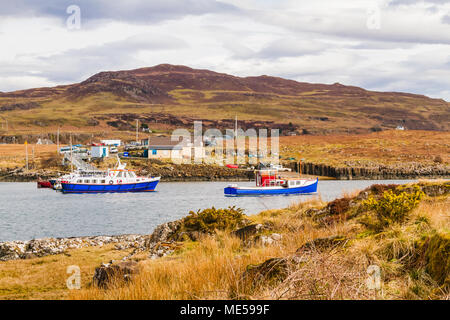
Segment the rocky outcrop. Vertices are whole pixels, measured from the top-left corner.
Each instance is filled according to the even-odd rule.
[[[347,243],[348,239],[347,240],[345,236],[336,235],[338,236],[334,236],[323,238],[318,238],[311,241],[307,242],[298,249],[297,248],[296,254],[302,253],[310,251],[322,251],[324,250],[338,247],[343,246]]]
[[[415,163],[407,164],[400,166],[393,166],[375,165],[372,167],[359,167],[355,166],[343,167],[336,167],[323,164],[303,163],[301,167],[302,174],[331,177],[342,180],[365,179],[375,180],[394,179],[406,179],[429,178],[446,178],[450,177],[450,166],[442,164],[430,165]],[[295,163],[291,165],[295,171],[299,170],[299,163]]]
[[[109,263],[103,264],[99,267],[95,269],[95,272],[93,278],[93,283],[96,287],[104,289],[108,289],[111,285],[118,286],[128,283],[132,278],[135,275],[139,273],[138,263],[134,261],[124,261],[117,263],[113,261]]]
[[[161,176],[162,181],[248,181],[254,179],[254,172],[251,170],[235,169],[213,165],[201,164],[196,165],[188,164],[175,164],[159,162],[157,160],[147,161],[134,160],[130,162],[139,168],[138,173],[144,175],[150,174],[154,175]]]
[[[149,236],[137,235],[121,235],[119,236],[100,236],[84,237],[62,238],[48,238],[25,241],[20,241],[0,242],[0,261],[34,258],[64,253],[70,249],[76,249],[93,246],[102,246],[114,243],[116,244],[115,249],[119,250],[130,249],[130,248],[144,250],[146,241]]]
[[[58,173],[54,171],[44,170],[31,171],[27,172],[24,168],[17,168],[13,169],[0,169],[0,181],[9,182],[32,182],[40,180],[47,180],[58,176]]]

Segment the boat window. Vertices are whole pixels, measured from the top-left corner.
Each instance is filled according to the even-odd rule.
[[[95,184],[97,183],[97,180],[92,180],[92,183]]]
[[[89,180],[84,180],[84,183],[89,183],[91,181]]]
[[[101,180],[101,183],[104,184],[106,183],[106,180]]]
[[[80,179],[81,180],[77,180],[77,183],[82,183],[82,180]]]

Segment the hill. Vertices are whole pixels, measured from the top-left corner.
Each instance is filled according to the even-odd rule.
[[[235,115],[237,115],[243,128],[255,127],[278,128],[286,133],[292,131],[317,134],[341,132],[361,133],[392,128],[402,125],[409,129],[426,130],[450,130],[450,104],[443,100],[407,93],[369,91],[361,88],[337,83],[331,85],[300,82],[270,76],[242,77],[181,66],[163,64],[158,66],[125,71],[101,72],[80,83],[49,88],[38,88],[5,93],[0,93],[0,109],[2,117],[8,119],[9,129],[32,128],[41,132],[57,125],[77,127],[81,130],[91,131],[93,126],[103,130],[132,130],[136,119],[156,130],[168,130],[177,126],[191,126],[193,120],[204,120],[204,125],[219,128],[232,128]]]

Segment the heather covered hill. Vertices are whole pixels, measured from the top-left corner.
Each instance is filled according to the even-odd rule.
[[[403,124],[407,129],[424,130],[450,130],[450,104],[446,101],[413,94],[390,92],[376,92],[337,83],[331,85],[300,82],[270,76],[238,77],[226,74],[180,66],[163,64],[158,66],[125,71],[101,72],[77,84],[0,93],[0,109],[3,117],[8,118],[11,128],[24,127],[32,128],[70,125],[82,128],[101,125],[106,129],[115,130],[119,127],[110,124],[120,119],[130,123],[119,126],[127,131],[135,119],[142,118],[150,125],[154,123],[155,129],[164,124],[166,130],[179,124],[190,124],[192,120],[228,120],[238,116],[240,120],[273,122],[269,127],[275,127],[280,124],[291,124],[285,131],[297,131],[301,133],[325,133],[346,132],[361,133],[392,128]],[[164,118],[177,119],[168,122]],[[33,112],[26,112],[32,108]]]

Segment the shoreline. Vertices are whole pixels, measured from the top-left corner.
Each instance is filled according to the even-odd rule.
[[[302,176],[307,177],[319,177],[319,180],[407,180],[430,179],[450,179],[450,167],[445,166],[433,168],[431,167],[424,167],[413,169],[383,167],[377,168],[359,168],[345,167],[339,168],[321,164],[306,163],[302,165]],[[228,181],[233,182],[250,181],[254,181],[254,174],[252,170],[232,169],[220,167],[199,165],[185,166],[179,168],[174,165],[169,168],[163,168],[159,170],[137,169],[139,175],[148,175],[150,171],[154,176],[161,176],[161,182],[191,182],[214,181]],[[24,168],[16,168],[14,169],[0,170],[0,182],[36,182],[39,180],[47,180],[66,173],[60,170],[39,170],[26,172]],[[295,163],[290,166],[294,172],[298,172],[298,164]]]

